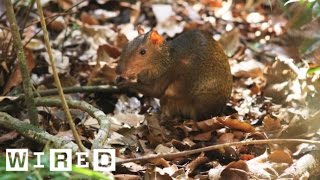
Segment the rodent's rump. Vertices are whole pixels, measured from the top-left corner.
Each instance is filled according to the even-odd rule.
[[[123,78],[127,80],[120,84],[148,96],[159,98],[161,107],[161,113],[165,116],[173,117],[178,116],[185,118],[191,118],[199,120],[218,114],[222,111],[230,97],[232,86],[232,77],[229,64],[228,59],[219,43],[214,40],[211,36],[198,30],[187,31],[171,41],[166,42],[163,37],[153,30],[145,34],[139,36],[133,40],[123,49],[116,72]]]

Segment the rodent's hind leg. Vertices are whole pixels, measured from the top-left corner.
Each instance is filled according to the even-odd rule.
[[[176,111],[174,107],[173,106],[169,106],[166,102],[165,104],[161,99],[160,107],[160,111],[161,117],[160,115],[161,121],[169,121],[173,119],[175,119],[176,113],[175,113]]]
[[[189,118],[196,120],[197,116],[196,110],[192,102],[186,100],[186,98],[171,98],[165,97],[160,99],[161,113],[162,117],[169,120],[170,119],[177,119],[175,118],[182,119],[191,119]]]
[[[203,94],[205,95],[195,97],[194,100],[194,108],[195,106],[197,120],[205,120],[213,117],[214,116],[221,115],[221,114],[224,110],[226,105],[227,99],[220,98],[216,98],[220,96],[219,95],[215,96],[211,94],[210,95],[206,94]]]

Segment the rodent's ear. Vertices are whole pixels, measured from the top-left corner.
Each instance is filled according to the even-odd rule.
[[[152,30],[150,33],[149,38],[150,42],[154,44],[159,45],[163,44],[164,40],[164,38],[159,34],[158,33],[156,30]]]
[[[142,26],[140,25],[138,25],[137,30],[138,34],[140,35],[144,34],[144,30]]]

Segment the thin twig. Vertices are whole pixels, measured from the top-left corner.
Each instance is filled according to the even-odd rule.
[[[320,145],[320,141],[309,140],[301,139],[267,139],[265,140],[256,140],[248,141],[234,142],[221,144],[215,145],[210,146],[197,149],[190,150],[174,153],[159,154],[142,157],[135,158],[117,161],[116,164],[121,164],[130,162],[143,161],[159,158],[166,158],[164,159],[171,158],[182,157],[193,154],[209,151],[217,149],[224,148],[232,146],[246,145],[259,144],[266,144],[270,143],[274,144],[293,143],[306,143]]]
[[[19,28],[16,21],[12,3],[11,4],[11,0],[6,0],[4,1],[6,8],[7,14],[7,18],[10,23],[13,39],[14,44],[17,50],[17,55],[20,69],[23,81],[23,86],[24,92],[26,96],[25,100],[28,111],[29,117],[33,125],[38,126],[38,113],[34,103],[32,88],[32,87],[28,70],[26,62],[25,56],[21,39],[19,32]]]
[[[57,14],[47,17],[45,17],[46,22],[47,20],[55,18],[55,19],[61,16],[69,15],[74,14],[76,13],[74,12],[69,12],[65,13],[61,13]],[[32,22],[27,25],[26,24],[26,28],[37,24],[41,21],[40,20],[36,20]],[[47,26],[51,23],[53,22],[51,20],[48,24],[47,22]],[[40,31],[41,33],[41,30]]]
[[[26,27],[27,21],[30,15],[30,14],[35,2],[35,0],[31,0],[31,3],[30,1],[29,6],[25,14],[24,20],[23,21],[23,25],[21,26],[22,30],[23,33],[23,31]]]
[[[115,94],[124,93],[128,92],[128,90],[115,87],[116,86],[104,85],[101,85],[97,86],[83,86],[71,87],[67,87],[63,88],[63,90],[64,94],[81,93],[95,93],[100,92],[106,94]],[[34,97],[42,97],[46,96],[57,95],[58,94],[58,90],[56,88],[54,89],[41,90],[34,92]],[[6,104],[0,106],[0,111],[5,112],[16,110],[16,105],[14,104]],[[14,102],[18,104],[25,99],[25,94],[18,94],[15,99],[10,99]]]
[[[50,44],[48,32],[47,30],[45,21],[41,4],[40,0],[36,0],[38,12],[40,17],[40,21],[42,28],[44,36],[44,39],[49,58],[52,70],[55,83],[58,89],[59,95],[61,99],[62,104],[63,108],[64,111],[71,130],[73,134],[75,140],[79,148],[82,152],[86,152],[86,148],[84,146],[81,141],[81,139],[77,131],[70,112],[69,108],[64,95],[63,92],[60,80],[57,72],[56,69],[55,61],[54,61]],[[92,164],[92,161],[88,159],[90,164]]]
[[[66,94],[79,93],[91,93],[102,92],[108,94],[114,94],[121,93],[124,91],[114,86],[106,85],[101,85],[99,86],[85,86],[71,87],[67,87],[63,88],[63,92]],[[42,90],[38,91],[39,95],[42,96],[46,96],[55,95],[59,92],[58,91],[57,89],[49,89],[45,90]]]

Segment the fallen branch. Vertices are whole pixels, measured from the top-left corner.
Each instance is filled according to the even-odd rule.
[[[290,167],[285,170],[283,174],[278,177],[281,179],[298,179],[304,176],[308,176],[318,174],[320,173],[320,167],[319,169],[320,163],[320,152],[318,151],[314,151],[303,156],[291,165]]]
[[[246,141],[227,143],[215,145],[210,146],[197,149],[190,150],[174,153],[158,154],[142,157],[135,158],[117,161],[116,164],[121,164],[130,162],[143,161],[159,158],[163,158],[167,159],[169,158],[184,157],[188,155],[204,152],[222,148],[224,148],[232,146],[244,145],[259,144],[266,144],[270,143],[273,144],[294,143],[304,143],[315,144],[320,146],[320,141],[309,140],[301,139],[268,139],[264,140],[258,140]]]
[[[98,86],[83,86],[71,87],[67,87],[63,88],[63,90],[64,94],[81,93],[95,93],[99,92],[107,94],[114,94],[125,93],[128,91],[124,89],[120,89],[115,86],[105,85],[100,85]],[[56,95],[58,94],[58,90],[56,88],[54,89],[41,90],[34,93],[34,96],[41,96],[39,97],[46,96]],[[8,104],[0,106],[0,111],[5,112],[7,112],[11,110],[16,110],[16,105],[12,104]],[[21,101],[25,99],[25,94],[18,94],[15,99],[12,99],[12,101],[20,103]]]
[[[2,112],[0,112],[0,125],[5,128],[16,131],[23,136],[31,139],[39,143],[43,144],[47,144],[48,142],[52,142],[52,145],[56,148],[68,149],[72,149],[73,152],[78,152],[79,150],[78,146],[70,140],[66,140],[52,135],[43,130],[40,129],[26,122],[20,121],[20,120],[13,117],[6,113]]]
[[[86,102],[85,101],[67,100],[67,104],[72,108],[76,108],[86,112],[92,117],[97,119],[100,125],[100,127],[98,133],[95,138],[93,142],[92,149],[99,148],[101,148],[106,141],[108,137],[110,130],[110,117],[106,115],[105,114],[105,113]],[[37,98],[36,97],[35,102],[37,106],[49,106],[62,107],[61,100],[57,99],[41,98]]]
[[[69,87],[65,87],[64,86],[63,91],[65,94],[76,93],[87,93],[100,92],[113,94],[116,93],[121,93],[122,91],[123,90],[116,88],[118,87],[107,85],[102,85],[98,86],[85,86]],[[59,94],[57,89],[47,89],[49,90],[44,90],[38,91],[38,94],[41,96],[47,96]]]

